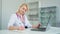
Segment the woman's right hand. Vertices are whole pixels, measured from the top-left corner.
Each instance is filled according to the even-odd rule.
[[[25,27],[24,26],[20,26],[19,25],[18,30],[25,30]]]

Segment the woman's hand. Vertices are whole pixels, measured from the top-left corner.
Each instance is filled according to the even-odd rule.
[[[24,30],[26,28],[23,26],[19,26],[18,30]]]
[[[41,25],[39,24],[35,27],[39,28]]]
[[[32,28],[39,28],[40,26],[40,24],[36,25],[32,25]]]

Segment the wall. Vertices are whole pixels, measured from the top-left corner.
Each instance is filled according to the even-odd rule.
[[[1,21],[2,16],[1,18],[2,14],[2,4],[1,0],[0,1],[0,30],[1,28],[1,23],[2,19]]]

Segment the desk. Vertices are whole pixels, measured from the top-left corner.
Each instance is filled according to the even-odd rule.
[[[31,31],[30,29],[26,29],[22,31],[18,30],[19,31],[15,31],[13,30],[14,31],[8,30],[0,30],[0,34],[60,34],[60,26],[59,28],[55,27],[51,27],[50,29],[44,32],[38,31]]]

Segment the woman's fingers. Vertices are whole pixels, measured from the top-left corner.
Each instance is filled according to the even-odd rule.
[[[40,26],[40,24],[38,24],[37,27],[38,29]]]
[[[24,26],[20,26],[19,29],[20,30],[24,30],[26,28]]]

